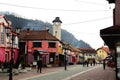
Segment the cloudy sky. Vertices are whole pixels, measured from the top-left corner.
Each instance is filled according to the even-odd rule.
[[[112,26],[113,25],[113,21],[112,16],[113,5],[107,4],[109,3],[105,0],[0,0],[0,11],[8,11],[16,13],[21,16],[26,18],[33,19],[38,19],[47,22],[52,23],[52,22],[55,18],[56,17],[60,17],[60,18],[62,21],[63,22],[61,27],[71,33],[79,40],[83,40],[89,44],[94,48],[96,49],[102,46],[103,46],[104,43],[102,39],[100,38],[99,33],[100,29],[101,29]]]

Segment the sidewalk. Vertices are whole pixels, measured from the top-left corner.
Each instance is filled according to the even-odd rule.
[[[38,73],[37,71],[38,70],[33,68],[32,70],[25,73],[19,73],[19,75],[13,75],[13,80],[16,80],[29,77],[34,76],[41,75],[54,72],[61,70],[64,70],[64,67],[53,67],[49,68],[42,68],[42,73]],[[8,80],[9,79],[9,75],[8,77],[9,73],[0,73],[0,80]],[[69,67],[78,66],[76,65],[69,65],[71,66],[66,66]]]
[[[63,80],[116,80],[115,76],[115,72],[112,68],[108,67],[106,67],[106,68],[104,71],[102,66],[101,66],[99,67],[89,71],[76,74],[71,77],[66,78]]]

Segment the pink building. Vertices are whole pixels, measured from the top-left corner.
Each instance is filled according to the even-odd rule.
[[[37,31],[28,29],[24,31],[21,31],[21,33],[19,37],[20,39],[20,55],[23,56],[23,60],[24,58],[27,64],[33,64],[34,66],[33,62],[35,62],[40,58],[42,58],[43,64],[44,65],[50,64],[54,65],[58,64],[59,59],[58,61],[59,46],[60,47],[59,45],[60,41],[55,37],[51,34],[50,34],[48,30],[38,30],[40,31],[36,30]]]
[[[70,48],[70,62],[71,62],[75,64],[79,62],[78,59],[79,61],[79,55],[78,57],[80,50],[71,45],[69,46]]]
[[[13,31],[11,26],[11,22],[7,20],[8,19],[4,16],[1,16],[0,14],[0,61],[3,62],[9,62],[11,58],[11,51],[12,53],[11,48],[13,51],[14,62],[16,62],[16,61],[18,57],[18,38],[16,33],[14,32]],[[9,35],[7,32],[8,32],[8,31],[5,29],[9,29]],[[14,38],[13,41],[12,40],[12,36]],[[13,44],[12,46],[12,42],[13,42],[15,42]]]

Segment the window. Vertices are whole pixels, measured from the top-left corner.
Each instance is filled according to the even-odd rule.
[[[5,61],[8,62],[8,52],[6,52],[5,57]]]
[[[33,47],[42,47],[42,43],[40,42],[33,42]]]
[[[1,28],[1,32],[5,33],[4,32],[5,28],[3,25]]]
[[[0,44],[4,44],[4,33],[0,33]]]
[[[48,45],[49,48],[55,48],[56,47],[56,43],[54,42],[49,42]]]

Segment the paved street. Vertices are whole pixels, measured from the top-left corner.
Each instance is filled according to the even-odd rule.
[[[83,73],[79,73],[74,75],[71,77],[66,78],[63,80],[116,80],[115,76],[115,72],[112,68],[106,67],[105,71],[104,69],[103,71],[103,67],[101,66],[98,67],[93,69],[89,71]]]
[[[98,65],[94,67],[95,66],[89,67],[84,67],[80,65],[74,65],[76,66],[71,66],[67,67],[68,71],[67,69],[65,72],[64,67],[60,67],[48,68],[43,68],[43,69],[42,73],[37,73],[35,69],[34,69],[31,71],[26,73],[22,73],[18,75],[16,75],[14,76],[14,80],[115,80],[115,71],[114,73],[113,69],[109,68],[105,68],[107,69],[105,70],[102,69],[102,65]],[[8,80],[8,76],[6,75],[2,76],[0,76],[0,79],[3,80]]]

